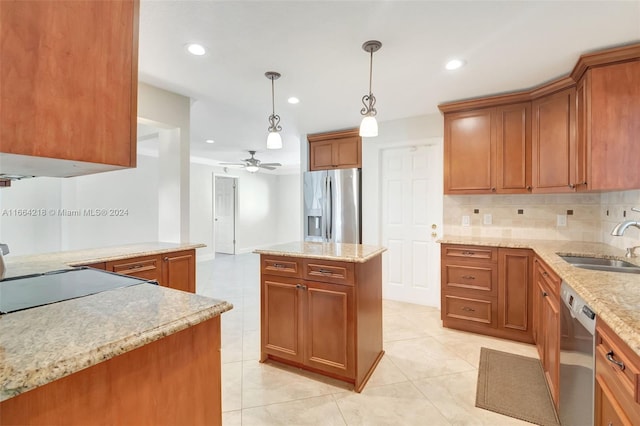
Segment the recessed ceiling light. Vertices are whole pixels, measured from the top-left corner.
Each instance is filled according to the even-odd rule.
[[[205,54],[206,50],[202,45],[193,43],[194,44],[188,44],[187,47],[188,52],[192,54],[197,56],[201,56]]]
[[[462,60],[458,59],[453,59],[446,63],[445,68],[448,70],[455,70],[460,68],[466,63]]]
[[[204,141],[208,144],[212,144],[216,142],[212,139],[208,139]]]
[[[288,103],[293,104],[297,104],[301,101],[296,97],[291,97],[289,98],[288,99]]]

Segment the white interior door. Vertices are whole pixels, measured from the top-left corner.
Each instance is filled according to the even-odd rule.
[[[442,146],[438,144],[387,149],[382,151],[382,244],[388,248],[384,269],[383,298],[440,307],[440,248],[436,241],[440,235],[442,224],[443,193],[442,186]]]
[[[215,190],[214,198],[215,202],[214,211],[214,231],[215,251],[219,253],[231,254],[235,254],[235,229],[236,207],[236,200],[237,178],[215,176]]]

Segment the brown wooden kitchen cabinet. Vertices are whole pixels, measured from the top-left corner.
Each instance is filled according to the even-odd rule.
[[[640,170],[637,166],[637,161],[640,156],[640,145],[637,138],[640,132],[640,93],[640,59],[591,68],[585,71],[577,86],[577,127],[578,163],[576,184],[580,184],[578,190],[620,190],[640,188]]]
[[[106,262],[105,269],[112,272],[133,276],[147,280],[153,280],[157,281],[159,285],[184,291],[195,293],[195,249],[184,250],[164,253],[159,255],[140,256]]]
[[[531,116],[531,102],[524,102],[492,108],[483,108],[470,111],[450,113],[445,114],[444,158],[444,176],[445,194],[516,193],[528,193],[531,189],[531,140],[530,136]]]
[[[361,149],[361,139],[358,128],[349,130],[318,134],[308,135],[309,149],[309,171],[346,168],[362,168]]]
[[[358,263],[267,255],[261,254],[261,362],[271,359],[293,365],[353,383],[356,391],[361,391],[383,354],[382,345],[381,268],[381,257],[377,256],[364,263]]]
[[[620,425],[630,426],[640,424],[640,359],[599,317],[596,324],[595,363],[595,425],[599,426]]]
[[[575,87],[574,87],[534,100],[532,104],[533,118],[532,134],[533,192],[574,192],[576,185],[576,163],[577,155],[576,151],[575,122],[576,118]]]
[[[10,169],[15,174],[12,155],[71,160],[72,162],[59,162],[42,172],[49,176],[72,176],[85,173],[86,167],[77,162],[109,165],[111,169],[136,166],[138,30],[139,0],[85,1],[60,0],[56,1],[18,1],[8,0],[0,2],[0,79],[2,86],[0,109],[3,113],[0,131],[0,151],[3,162],[3,173]],[[33,168],[27,168],[27,172],[34,173]],[[103,167],[92,172],[110,169]],[[23,163],[28,160],[21,157]]]
[[[478,246],[469,246],[450,244],[443,244],[441,248],[441,311],[443,326],[468,331],[532,343],[532,322],[533,318],[531,292],[532,252],[527,249],[512,249]]]
[[[535,340],[547,383],[554,403],[557,409],[559,405],[560,335],[560,301],[559,294],[561,279],[540,259],[536,256],[533,267],[534,285],[533,305],[535,321],[534,329]]]

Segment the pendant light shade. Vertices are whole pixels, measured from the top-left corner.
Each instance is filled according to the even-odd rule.
[[[268,135],[267,140],[267,149],[281,149],[282,147],[282,139],[280,133],[275,131],[271,131]]]
[[[282,139],[280,133],[279,133],[282,129],[280,125],[279,126],[280,117],[275,114],[274,93],[274,81],[282,76],[279,72],[269,71],[265,73],[266,77],[271,80],[272,96],[272,114],[268,118],[269,124],[270,124],[268,129],[269,133],[267,140],[267,149],[282,149]]]
[[[375,106],[376,99],[372,92],[372,73],[373,53],[380,49],[382,45],[380,41],[374,40],[366,41],[362,46],[363,49],[370,54],[369,93],[362,98],[362,102],[364,106],[361,110],[361,114],[364,116],[361,123],[359,134],[362,137],[373,137],[378,136],[378,126],[375,117],[377,113]]]

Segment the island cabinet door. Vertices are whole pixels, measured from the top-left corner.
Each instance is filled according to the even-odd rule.
[[[302,329],[301,325],[302,319],[302,284],[300,279],[273,276],[263,276],[262,280],[261,313],[262,318],[261,327],[261,345],[262,351],[261,358],[264,362],[269,355],[301,363],[303,362],[302,351]]]
[[[304,325],[305,345],[304,352],[305,364],[313,368],[348,378],[355,378],[355,329],[354,290],[352,286],[305,281],[303,285],[305,320]]]

